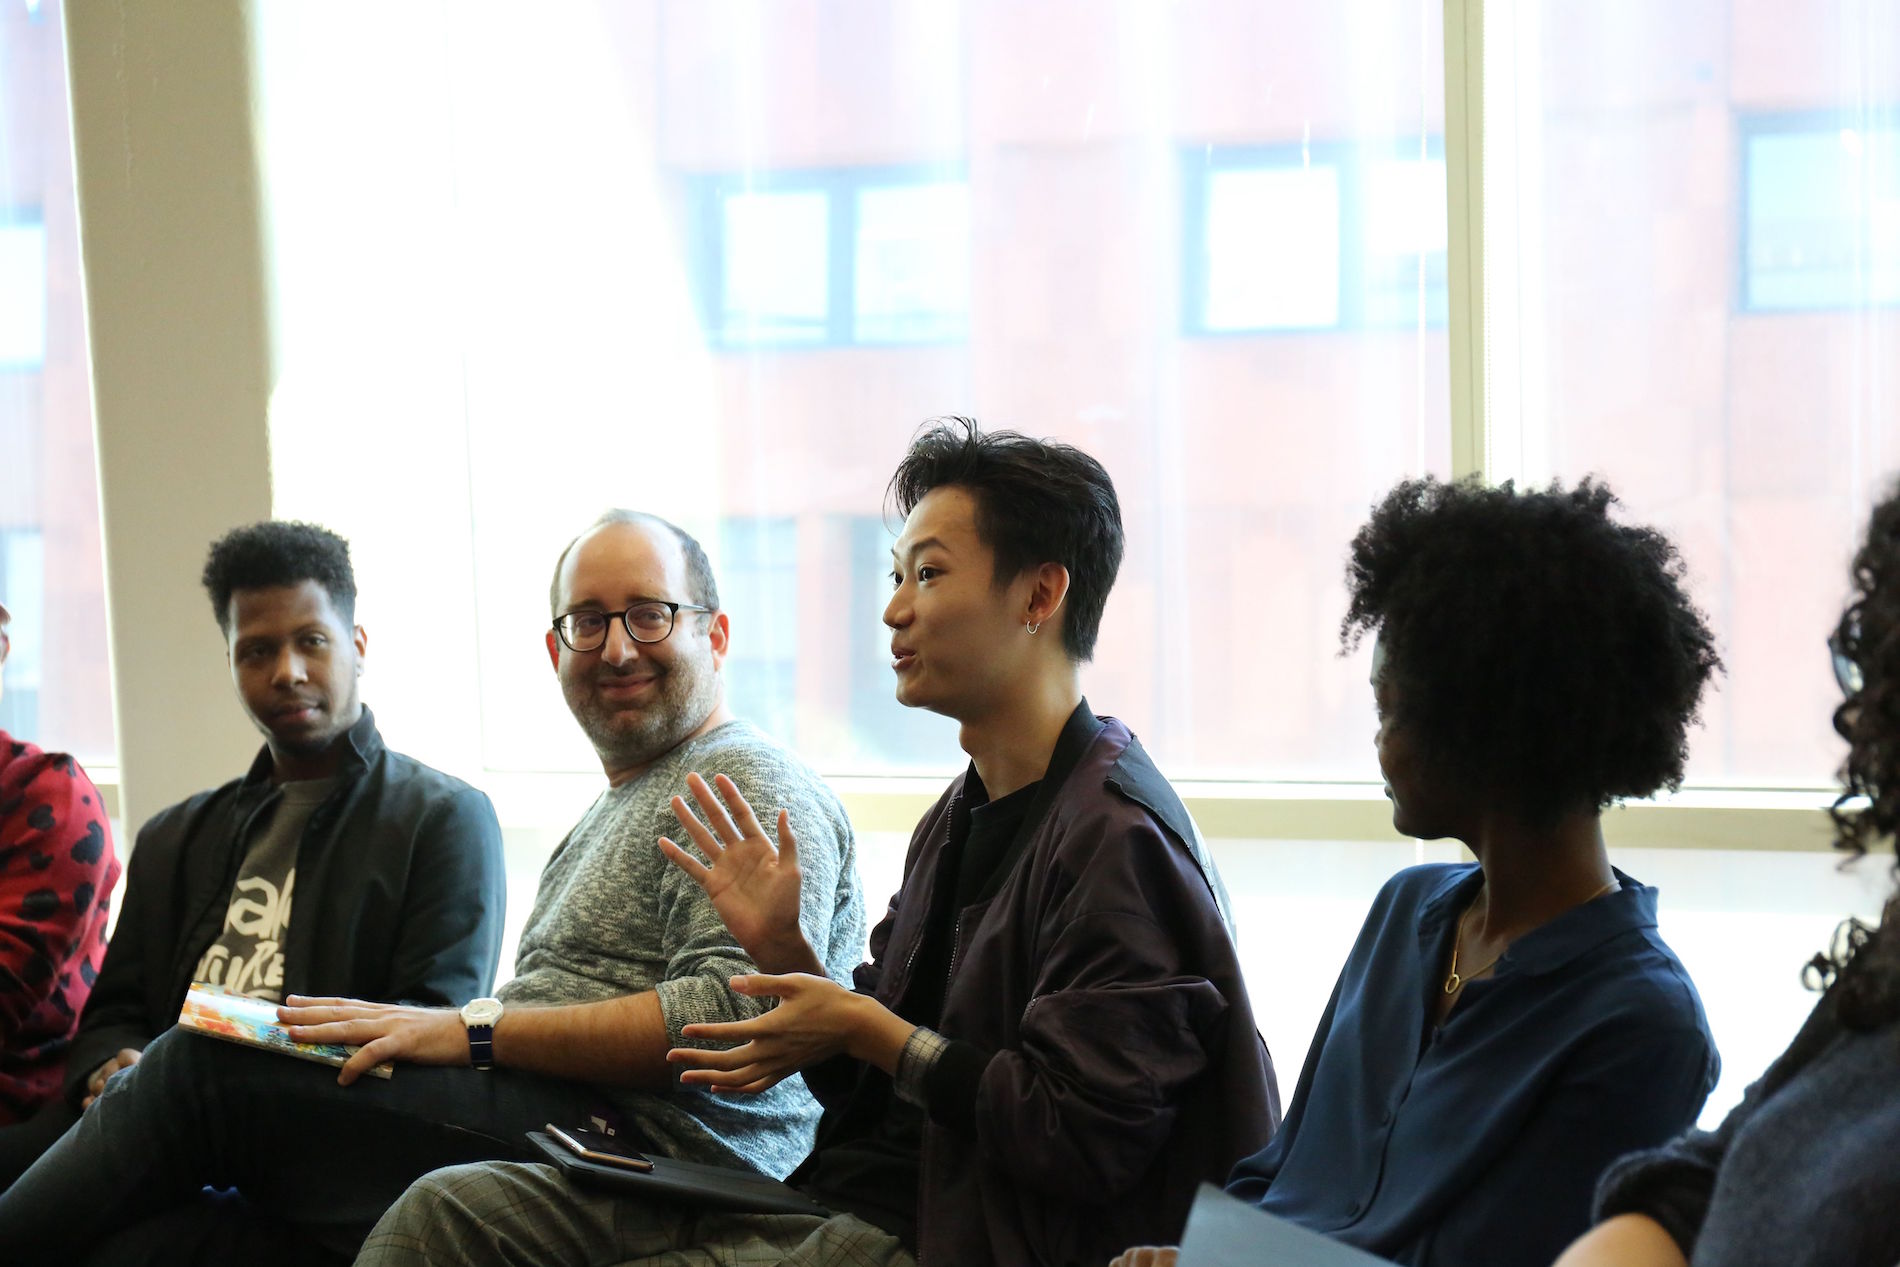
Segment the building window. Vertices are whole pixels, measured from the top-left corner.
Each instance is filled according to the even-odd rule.
[[[857,188],[853,298],[855,340],[863,343],[949,341],[967,337],[969,305],[970,227],[968,186],[959,180],[921,184]]]
[[[750,721],[788,745],[796,742],[796,679],[798,664],[798,554],[797,519],[790,517],[728,517],[720,522],[719,557],[716,566],[722,607],[731,615],[735,631],[725,670],[727,701],[736,715]]]
[[[7,628],[11,650],[4,667],[4,680],[0,682],[0,729],[20,738],[36,738],[39,734],[39,701],[46,601],[43,538],[38,529],[0,529],[0,599],[8,608],[12,619]]]
[[[1867,130],[1828,116],[1804,115],[1743,121],[1743,245],[1741,307],[1755,311],[1816,310],[1900,303],[1900,130]]]
[[[707,239],[700,290],[707,306],[705,325],[714,343],[726,347],[953,342],[967,337],[969,316],[970,222],[968,185],[959,174],[938,169],[836,169],[712,178],[705,187]]]
[[[1364,168],[1364,200],[1360,222],[1363,251],[1363,319],[1368,326],[1444,326],[1448,319],[1448,217],[1445,163],[1441,155],[1427,158],[1380,158],[1369,161]]]
[[[825,342],[829,327],[829,196],[823,191],[739,192],[721,199],[722,278],[720,336],[728,344]]]
[[[1421,158],[1350,145],[1223,148],[1189,150],[1183,180],[1186,240],[1184,326],[1196,335],[1445,325],[1448,313],[1445,166],[1436,141]]]
[[[940,771],[958,753],[958,731],[954,721],[924,709],[902,705],[895,698],[895,677],[890,666],[891,631],[882,623],[893,592],[891,549],[894,541],[893,526],[881,516],[848,517],[853,644],[849,708],[852,735],[865,768],[881,768],[887,772]]]
[[[1339,324],[1340,276],[1339,172],[1335,165],[1240,168],[1213,172],[1208,175],[1206,225],[1206,301],[1200,326],[1208,332],[1328,328]]]
[[[0,220],[0,370],[39,370],[44,363],[46,348],[47,259],[45,226],[37,216]]]

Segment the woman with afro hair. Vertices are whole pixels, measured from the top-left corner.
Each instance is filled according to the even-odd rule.
[[[1608,1171],[1597,1194],[1598,1226],[1563,1255],[1559,1267],[1891,1267],[1900,1260],[1900,971],[1900,897],[1890,898],[1876,929],[1848,920],[1831,950],[1806,965],[1809,984],[1825,992],[1793,1041],[1714,1132],[1692,1131],[1665,1146],[1625,1158]],[[1839,848],[1858,859],[1873,846],[1900,847],[1900,489],[1873,511],[1867,535],[1852,564],[1853,597],[1828,641],[1845,701],[1834,713],[1834,728],[1848,743],[1843,792],[1832,811]]]
[[[1379,504],[1352,544],[1344,646],[1374,635],[1372,682],[1380,723],[1375,744],[1399,832],[1464,842],[1478,862],[1416,866],[1393,876],[1377,895],[1321,1020],[1280,1133],[1233,1172],[1227,1191],[1276,1215],[1399,1263],[1543,1267],[1588,1226],[1592,1190],[1617,1156],[1664,1142],[1695,1122],[1719,1067],[1697,992],[1656,928],[1656,891],[1610,866],[1598,820],[1607,805],[1681,783],[1688,730],[1718,660],[1707,624],[1684,593],[1680,556],[1660,533],[1612,519],[1613,494],[1599,482],[1535,492],[1425,479],[1403,482]],[[1135,1249],[1121,1256],[1125,1265],[1172,1263],[1173,1250]]]

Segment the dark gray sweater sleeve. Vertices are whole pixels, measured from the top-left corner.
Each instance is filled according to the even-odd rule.
[[[1708,1210],[1718,1172],[1737,1133],[1786,1082],[1840,1034],[1831,995],[1818,1003],[1790,1046],[1746,1092],[1743,1099],[1714,1131],[1691,1130],[1657,1149],[1627,1155],[1609,1166],[1598,1184],[1592,1215],[1597,1223],[1622,1214],[1642,1214],[1656,1221],[1671,1235],[1686,1258],[1691,1258]]]

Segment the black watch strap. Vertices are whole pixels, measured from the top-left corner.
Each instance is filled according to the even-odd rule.
[[[471,1065],[478,1070],[488,1070],[493,1068],[493,1043],[494,1025],[468,1025],[467,1030],[470,1048]]]

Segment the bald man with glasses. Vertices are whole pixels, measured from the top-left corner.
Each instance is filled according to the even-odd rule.
[[[118,1261],[190,1261],[162,1244],[178,1209],[204,1203],[203,1186],[238,1190],[243,1206],[221,1223],[220,1241],[193,1247],[201,1260],[290,1245],[312,1262],[348,1262],[382,1211],[419,1175],[449,1163],[527,1156],[526,1131],[605,1118],[638,1148],[783,1176],[809,1151],[820,1111],[800,1081],[757,1097],[727,1097],[681,1083],[665,1058],[687,1025],[754,1017],[768,1004],[733,993],[728,980],[758,970],[736,945],[704,892],[661,854],[656,839],[679,829],[670,804],[691,772],[724,773],[798,819],[804,884],[801,925],[835,980],[847,981],[863,950],[864,922],[851,827],[838,800],[811,770],[725,706],[722,671],[731,633],[704,551],[689,534],[654,516],[614,510],[580,533],[556,561],[546,648],[569,709],[596,751],[609,785],[548,859],[507,986],[458,1010],[291,996],[279,1013],[297,1038],[361,1045],[341,1072],[183,1033],[162,1038],[110,1086],[81,1124],[0,1199],[0,1239],[11,1261],[79,1261],[87,1251]],[[101,1174],[119,1197],[107,1210],[95,1199]],[[389,1080],[360,1077],[382,1060],[398,1066]]]

